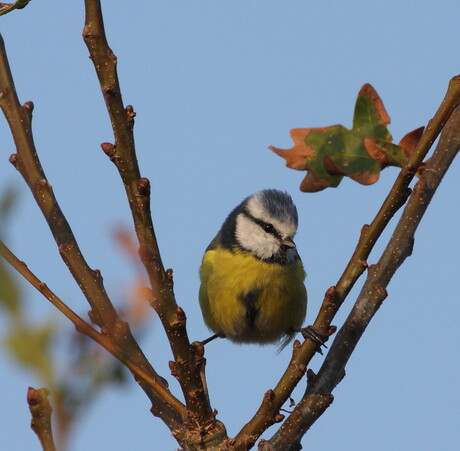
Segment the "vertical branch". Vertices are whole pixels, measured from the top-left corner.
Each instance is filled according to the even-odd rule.
[[[203,356],[190,344],[185,327],[186,319],[184,312],[177,304],[173,291],[172,270],[165,271],[154,231],[150,208],[150,183],[147,178],[141,177],[134,146],[133,127],[135,114],[131,105],[124,108],[117,73],[117,59],[107,43],[100,2],[99,0],[85,0],[86,13],[83,37],[88,49],[98,77],[101,89],[111,121],[115,140],[114,144],[108,143],[102,144],[102,148],[117,168],[125,188],[139,244],[139,253],[148,275],[152,290],[151,295],[151,304],[159,316],[168,337],[175,361],[171,363],[172,373],[179,381],[186,400],[189,416],[189,428],[193,429],[198,425],[205,425],[208,433],[217,425],[202,380]]]
[[[38,437],[40,441],[43,451],[54,451],[56,450],[53,437],[51,421],[52,408],[48,400],[49,391],[45,388],[35,389],[29,386],[27,394],[27,400],[32,417],[31,423],[31,427]]]

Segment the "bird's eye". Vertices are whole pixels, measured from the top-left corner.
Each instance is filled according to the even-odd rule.
[[[275,229],[274,229],[273,225],[268,223],[264,223],[263,226],[264,231],[271,234],[272,233],[273,233]]]

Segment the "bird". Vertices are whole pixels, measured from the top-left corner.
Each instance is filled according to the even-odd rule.
[[[217,337],[226,338],[235,343],[242,344],[261,344],[278,343],[281,351],[300,329],[305,319],[307,306],[307,292],[304,282],[306,275],[302,262],[293,240],[298,226],[298,214],[297,209],[290,195],[286,192],[275,189],[265,189],[246,198],[230,212],[217,234],[205,251],[199,271],[200,278],[199,301],[204,321],[214,335],[202,343],[207,343]]]

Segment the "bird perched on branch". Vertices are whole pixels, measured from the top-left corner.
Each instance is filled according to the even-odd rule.
[[[298,224],[297,210],[289,194],[275,189],[266,189],[244,199],[227,217],[218,233],[205,251],[200,269],[201,286],[199,292],[199,300],[205,324],[216,334],[202,343],[206,343],[217,337],[224,337],[236,343],[255,343],[262,344],[280,342],[282,348],[290,341],[302,325],[306,315],[307,297],[304,281],[306,274],[293,240]]]

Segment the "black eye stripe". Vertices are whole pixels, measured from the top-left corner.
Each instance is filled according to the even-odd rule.
[[[253,215],[246,214],[246,216],[261,227],[265,232],[270,234],[277,238],[277,239],[281,239],[281,237],[273,225],[252,216]]]

